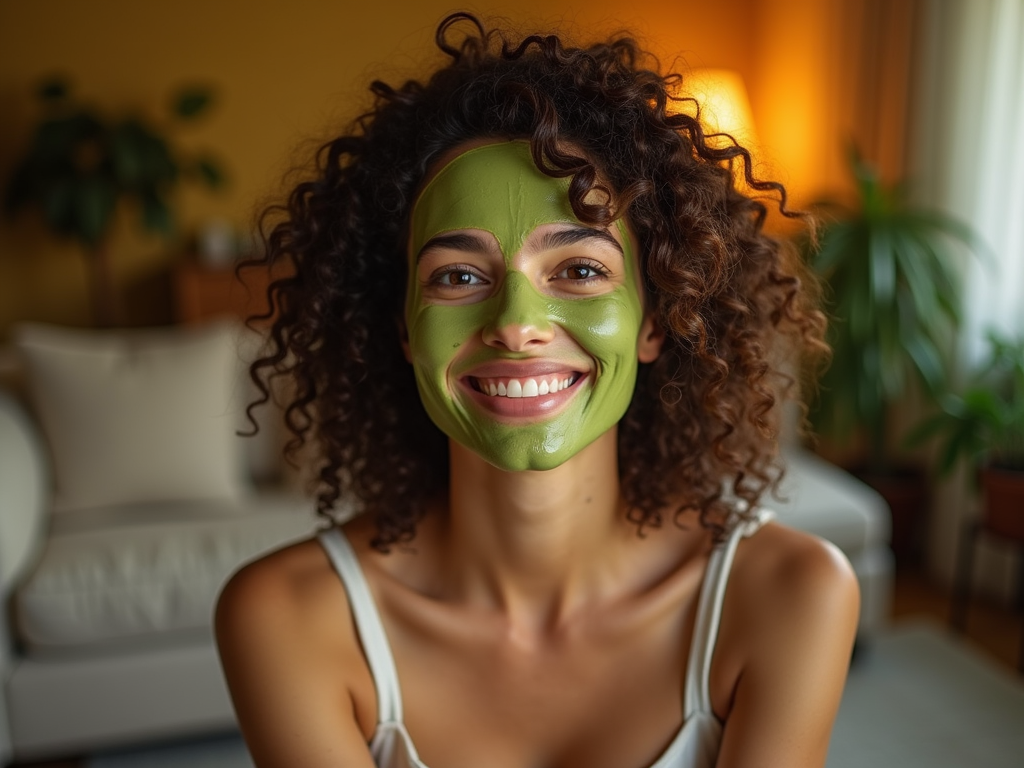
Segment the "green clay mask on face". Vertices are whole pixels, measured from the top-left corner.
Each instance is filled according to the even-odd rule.
[[[644,319],[630,239],[622,220],[617,221],[622,253],[593,247],[597,239],[583,239],[575,249],[609,262],[615,275],[595,289],[577,290],[585,282],[567,283],[561,276],[584,274],[562,265],[533,269],[558,248],[538,243],[537,228],[578,230],[585,226],[574,216],[567,196],[568,179],[553,179],[535,168],[527,141],[510,141],[470,149],[449,162],[427,183],[414,205],[411,219],[406,314],[410,354],[420,395],[428,414],[442,431],[495,466],[508,471],[543,470],[559,466],[617,424],[629,405],[636,380],[638,336]],[[493,236],[501,256],[479,256],[490,271],[462,297],[448,282],[440,292],[435,286],[447,278],[447,272],[425,274],[419,256],[434,237],[467,233]],[[536,338],[527,348],[514,349],[493,341],[502,329],[528,326]],[[457,252],[446,260],[462,265]],[[460,278],[470,274],[459,267]]]

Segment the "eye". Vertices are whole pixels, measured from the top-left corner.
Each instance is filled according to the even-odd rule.
[[[475,269],[467,265],[454,264],[446,266],[434,272],[428,279],[429,284],[443,289],[471,287],[487,284],[487,280]]]
[[[607,277],[611,273],[604,266],[597,262],[586,260],[581,260],[568,263],[555,275],[555,279],[575,281],[596,281]]]

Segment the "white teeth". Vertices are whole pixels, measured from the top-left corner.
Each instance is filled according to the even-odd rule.
[[[571,386],[574,378],[571,376],[561,380],[555,378],[538,380],[534,378],[520,380],[516,379],[510,379],[506,382],[490,382],[480,381],[479,390],[491,396],[500,396],[512,398],[529,398],[556,393]]]

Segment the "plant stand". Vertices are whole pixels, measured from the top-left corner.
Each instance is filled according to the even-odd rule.
[[[1011,542],[1018,548],[1018,554],[1024,554],[1024,528],[1019,536],[1007,535],[1005,531],[994,530],[984,517],[980,520],[973,520],[966,523],[960,541],[953,586],[953,597],[951,605],[950,626],[961,634],[966,630],[968,608],[971,595],[971,579],[973,571],[974,553],[978,536],[983,533]],[[1018,566],[1018,581],[1016,599],[1016,608],[1024,612],[1024,558]],[[1024,675],[1024,629],[1022,629],[1018,657],[1018,671]],[[1020,510],[1024,514],[1024,509]]]

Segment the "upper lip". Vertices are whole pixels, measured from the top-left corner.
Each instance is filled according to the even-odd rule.
[[[572,363],[558,361],[538,360],[497,360],[474,366],[471,370],[464,372],[463,377],[484,378],[514,378],[519,379],[571,372],[586,373],[589,369]]]

